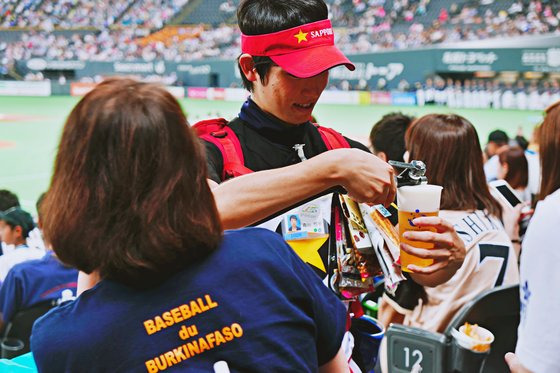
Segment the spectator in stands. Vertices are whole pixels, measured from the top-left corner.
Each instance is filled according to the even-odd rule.
[[[488,137],[488,141],[485,148],[484,154],[486,161],[484,165],[484,169],[487,181],[496,180],[498,176],[499,164],[498,154],[507,149],[509,145],[509,136],[502,130],[495,130],[490,133]]]
[[[413,301],[417,306],[410,312],[385,294],[382,301],[389,303],[397,312],[404,312],[403,324],[417,327],[436,332],[443,332],[454,314],[467,302],[482,292],[497,286],[517,283],[519,279],[516,254],[507,233],[501,223],[502,209],[498,202],[492,197],[484,179],[481,148],[475,128],[470,122],[461,116],[449,114],[430,114],[417,119],[408,129],[406,135],[406,144],[410,159],[422,159],[427,165],[427,177],[430,183],[443,186],[439,216],[456,228],[467,249],[466,257],[462,266],[452,277],[440,285],[433,287],[424,286],[424,294],[419,294],[420,298]],[[416,250],[401,242],[402,249],[414,255]],[[495,257],[495,260],[481,260],[488,255]],[[410,303],[410,299],[402,299],[403,302]],[[430,234],[428,231],[417,234]]]
[[[3,190],[0,190],[0,211],[4,211],[10,208],[15,207],[19,207],[20,205],[17,195],[10,191],[5,189],[1,189]]]
[[[559,325],[554,316],[560,314],[560,303],[554,292],[560,284],[560,272],[556,269],[559,257],[557,232],[560,225],[560,101],[548,108],[540,132],[540,145],[541,167],[543,173],[538,204],[524,240],[521,257],[520,282],[521,319],[518,331],[516,354],[506,353],[506,360],[513,373],[540,373],[560,371],[560,356],[558,352],[560,345],[560,334]]]
[[[7,210],[13,207],[19,207],[20,205],[17,195],[6,189],[2,189],[0,192],[0,212]],[[5,222],[0,219],[0,256],[7,252],[8,247],[2,239],[2,233]]]
[[[12,317],[19,311],[36,305],[43,302],[60,300],[64,291],[69,292],[75,296],[76,294],[78,271],[62,264],[51,250],[47,250],[46,254],[40,259],[25,261],[14,266],[10,270],[0,288],[0,330],[11,321]],[[42,222],[40,205],[43,198],[43,194],[37,202],[39,218],[38,223],[40,228]]]
[[[510,147],[498,155],[500,166],[498,174],[498,179],[506,180],[514,190],[517,196],[522,202],[531,203],[531,194],[528,185],[529,170],[528,163],[524,150],[519,147]]]
[[[96,287],[83,293],[74,301],[57,308],[35,323],[31,339],[33,354],[39,370],[44,372],[79,371],[85,366],[94,371],[127,370],[162,370],[174,366],[183,370],[204,371],[213,370],[217,363],[234,371],[247,371],[263,365],[272,370],[340,372],[349,369],[340,348],[346,320],[344,307],[276,233],[260,229],[223,232],[217,208],[208,183],[204,152],[173,96],[162,87],[120,79],[105,81],[84,97],[71,113],[64,128],[54,168],[53,180],[43,204],[44,233],[61,260],[87,272],[96,272],[102,278]],[[188,320],[189,326],[180,324]]]
[[[403,156],[405,152],[404,136],[407,129],[414,118],[398,112],[395,112],[384,115],[378,122],[374,124],[369,137],[373,153],[381,159],[385,161],[393,160],[398,161],[404,161]]]
[[[44,251],[34,248],[28,247],[26,240],[30,233],[35,227],[34,221],[30,214],[19,207],[13,207],[0,213],[0,219],[3,223],[1,235],[4,242],[8,245],[14,245],[15,249],[0,256],[0,282],[4,280],[7,274],[12,267],[17,264],[27,260],[40,258],[44,255]]]

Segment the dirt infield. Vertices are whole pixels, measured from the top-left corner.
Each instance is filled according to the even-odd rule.
[[[0,113],[0,122],[10,122],[31,121],[35,121],[47,119],[43,116],[31,115],[8,114],[6,114]]]
[[[3,149],[13,148],[16,147],[16,143],[11,141],[6,141],[0,140],[0,150]]]

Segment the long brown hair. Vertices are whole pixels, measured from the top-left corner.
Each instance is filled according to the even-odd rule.
[[[100,84],[77,104],[67,119],[60,142],[51,184],[42,206],[44,218],[44,233],[60,260],[87,273],[98,270],[103,278],[107,278],[137,287],[144,287],[159,283],[215,249],[221,240],[222,230],[214,200],[206,180],[206,165],[202,147],[190,129],[178,102],[162,87],[126,79],[111,79]]]
[[[524,188],[528,186],[528,162],[524,150],[520,147],[515,146],[505,150],[498,155],[500,164],[507,164],[507,172],[504,178],[510,185],[513,189]]]
[[[499,218],[502,216],[502,209],[499,204],[491,195],[486,182],[482,163],[483,157],[479,140],[474,126],[466,119],[458,115],[430,114],[422,117],[413,122],[406,132],[405,141],[411,159],[422,160],[427,164],[427,177],[430,183],[443,186],[441,201],[441,209],[454,210],[471,210],[482,209]]]
[[[545,112],[546,114],[543,123],[540,127],[539,132],[539,152],[541,168],[541,183],[539,199],[543,199],[560,188],[560,101],[558,101],[547,108]]]

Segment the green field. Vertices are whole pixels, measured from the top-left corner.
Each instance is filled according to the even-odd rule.
[[[0,189],[8,189],[17,193],[24,208],[34,212],[34,204],[37,197],[48,188],[52,167],[61,130],[66,117],[79,99],[74,97],[55,96],[53,97],[0,97]],[[533,111],[460,109],[452,110],[442,107],[353,106],[345,105],[318,105],[313,113],[321,124],[332,127],[350,137],[366,143],[371,126],[383,115],[392,111],[397,111],[418,116],[435,112],[445,113],[455,112],[468,118],[476,127],[483,144],[490,131],[499,128],[514,136],[519,126],[523,128],[525,136],[529,137],[535,124],[539,123],[542,117],[541,113]],[[185,99],[181,101],[191,123],[210,117],[221,116],[232,119],[238,112],[241,103]]]

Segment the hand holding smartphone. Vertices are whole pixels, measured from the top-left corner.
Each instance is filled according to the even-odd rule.
[[[490,191],[493,197],[499,200],[507,205],[513,208],[522,202],[516,195],[512,187],[504,180],[495,180],[490,182],[489,183]]]

